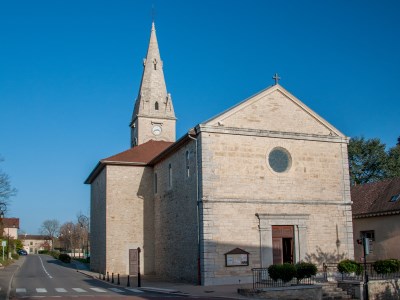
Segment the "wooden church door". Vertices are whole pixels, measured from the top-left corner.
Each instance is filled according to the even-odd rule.
[[[286,226],[272,226],[272,237],[273,259],[273,264],[293,263],[293,259],[294,245],[293,241],[294,239],[294,230],[293,226],[289,226],[285,225]]]

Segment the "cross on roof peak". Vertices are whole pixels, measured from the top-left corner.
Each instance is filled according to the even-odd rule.
[[[282,78],[280,77],[279,77],[278,73],[275,73],[273,77],[272,77],[275,81],[275,85],[277,85],[278,84],[280,79]]]

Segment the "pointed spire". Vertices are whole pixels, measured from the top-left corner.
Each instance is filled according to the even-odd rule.
[[[175,116],[170,96],[167,92],[163,69],[163,63],[161,59],[159,49],[154,20],[152,24],[151,32],[147,55],[143,62],[144,67],[141,84],[139,90],[132,119],[133,120],[139,115],[155,116],[162,117],[170,117],[175,118]]]
[[[146,57],[143,61],[144,68],[141,82],[132,117],[131,125],[131,145],[138,145],[150,139],[158,139],[171,141],[175,141],[175,116],[171,96],[167,91],[163,69],[163,63],[161,59],[159,49],[154,21],[153,20],[152,24],[149,44]],[[162,134],[147,132],[145,126],[140,122],[145,119],[150,122],[149,127],[153,127],[155,123],[164,128]],[[168,120],[173,121],[168,127],[166,123],[170,124]],[[170,128],[167,135],[166,127]]]

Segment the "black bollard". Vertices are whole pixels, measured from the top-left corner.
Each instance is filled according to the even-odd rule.
[[[99,273],[99,278],[101,281],[101,273]]]
[[[117,277],[117,285],[120,285],[120,276],[118,272]]]
[[[109,272],[107,272],[107,282],[109,282]]]
[[[128,275],[127,278],[127,287],[130,287],[130,275]]]
[[[112,273],[112,278],[111,283],[114,283],[114,273]]]
[[[105,280],[105,274],[103,274],[103,280]]]

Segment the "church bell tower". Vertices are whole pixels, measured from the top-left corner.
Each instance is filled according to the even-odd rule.
[[[171,95],[167,92],[163,69],[163,63],[161,59],[157,40],[155,26],[153,21],[151,32],[149,45],[146,57],[143,62],[144,69],[138,95],[136,100],[130,125],[131,129],[131,147],[139,145],[151,140],[175,142],[176,138],[176,119],[173,107]]]

